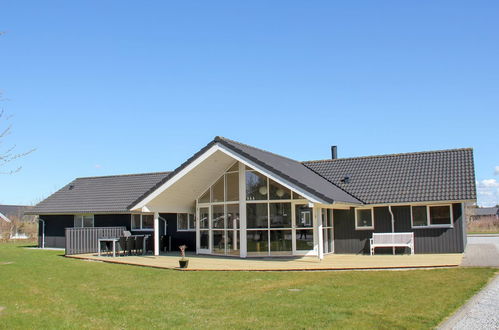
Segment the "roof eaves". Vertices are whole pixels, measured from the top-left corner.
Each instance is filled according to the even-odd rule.
[[[246,153],[228,142],[235,142],[218,136],[214,139],[221,144],[237,153],[252,161],[261,166],[267,170],[274,173],[297,186],[318,197],[324,201],[328,203],[332,203],[335,201],[333,199],[320,193],[306,185],[305,185],[291,177],[262,162],[258,159]],[[354,196],[347,192],[346,193],[350,196],[362,203],[364,203]],[[306,168],[310,170],[311,169],[302,164]],[[311,171],[316,174],[318,174],[314,171]],[[283,156],[275,155],[281,157]],[[343,191],[345,190],[339,188]],[[322,176],[319,177],[323,178]]]

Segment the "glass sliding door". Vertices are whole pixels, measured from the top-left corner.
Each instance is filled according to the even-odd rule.
[[[333,209],[322,209],[321,215],[321,219],[323,228],[323,250],[324,254],[333,253],[334,251],[334,245],[333,216]]]

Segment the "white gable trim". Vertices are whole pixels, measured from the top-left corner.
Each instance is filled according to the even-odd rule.
[[[300,188],[295,186],[265,169],[253,162],[235,153],[229,149],[222,145],[220,145],[220,150],[233,158],[246,165],[254,169],[268,177],[287,188],[299,194],[314,203],[322,203],[327,204],[327,202],[317,198],[304,190]]]
[[[183,177],[189,172],[205,160],[216,152],[220,151],[248,166],[253,168],[258,171],[287,188],[292,190],[314,203],[319,203],[328,204],[327,202],[320,199],[280,178],[276,176],[272,173],[251,161],[239,155],[220,144],[215,144],[183,169],[168,180],[138,203],[132,207],[131,210],[140,210],[147,206],[147,204],[157,197],[163,192]]]
[[[0,218],[6,221],[7,222],[11,223],[11,220],[5,216],[1,213],[0,214]]]

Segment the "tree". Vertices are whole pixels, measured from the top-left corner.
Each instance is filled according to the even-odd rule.
[[[10,117],[6,115],[3,109],[0,112],[0,174],[12,174],[17,172],[21,170],[21,166],[5,170],[5,167],[11,162],[17,159],[25,156],[33,152],[36,149],[32,149],[24,152],[16,152],[16,145],[6,146],[5,143],[6,137],[11,134],[12,130],[12,124],[9,123]]]

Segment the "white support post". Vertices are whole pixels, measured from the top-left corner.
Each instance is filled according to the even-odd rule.
[[[322,213],[322,209],[318,207],[314,207],[314,217],[316,221],[318,248],[318,256],[319,260],[323,260],[324,256],[323,243],[323,232]]]
[[[247,258],[247,234],[246,227],[247,229],[246,208],[246,186],[245,165],[239,161],[239,206],[240,228],[240,258]]]
[[[157,256],[159,255],[159,216],[159,212],[154,212],[154,255]]]

